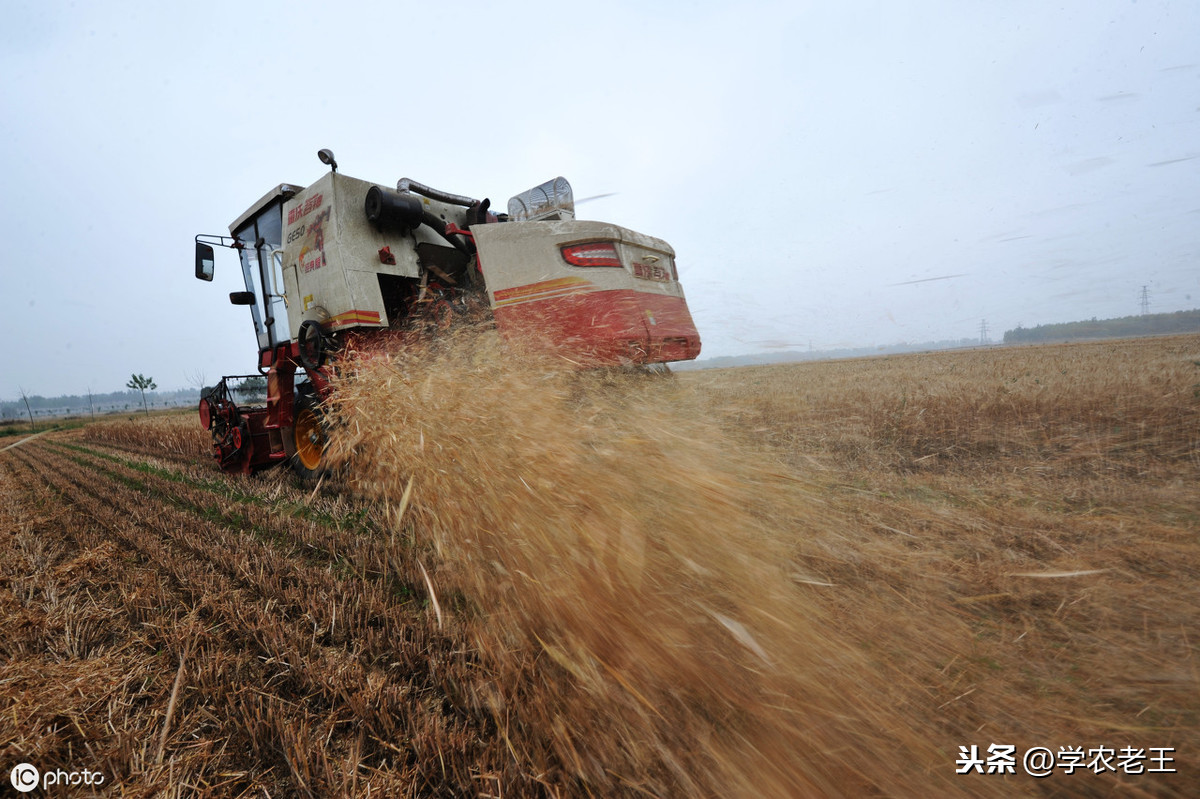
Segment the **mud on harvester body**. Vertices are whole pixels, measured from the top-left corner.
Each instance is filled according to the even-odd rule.
[[[491,213],[488,202],[435,190],[404,178],[394,190],[338,173],[330,151],[321,151],[321,160],[334,168],[307,188],[285,183],[273,188],[230,225],[230,236],[196,236],[196,277],[212,281],[215,245],[233,248],[239,253],[246,290],[229,295],[232,303],[249,306],[258,342],[258,367],[266,386],[243,377],[227,377],[206,392],[200,403],[200,422],[212,433],[215,456],[223,471],[245,473],[286,461],[308,478],[321,470],[325,439],[320,410],[339,351],[401,346],[417,337],[436,335],[457,318],[493,317],[500,334],[543,346],[580,365],[645,365],[695,359],[701,343],[678,280],[673,249],[665,241],[607,223],[575,219],[570,185],[559,177],[511,199],[507,215]],[[245,387],[250,385],[266,388],[254,399]]]

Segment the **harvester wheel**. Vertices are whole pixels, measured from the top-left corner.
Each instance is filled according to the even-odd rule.
[[[306,481],[316,481],[325,471],[325,453],[327,438],[323,417],[317,397],[311,391],[298,391],[291,434],[284,437],[293,470]]]
[[[318,322],[311,320],[306,320],[300,326],[297,337],[300,362],[308,372],[315,371],[324,365],[330,345],[326,339],[326,335]]]

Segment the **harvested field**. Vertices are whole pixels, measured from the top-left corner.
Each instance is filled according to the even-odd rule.
[[[0,647],[0,738],[6,763],[101,772],[117,795],[308,796],[929,796],[1191,796],[1200,777],[1200,680],[1195,649],[1200,620],[1200,336],[964,352],[689,373],[670,379],[566,372],[532,357],[515,366],[487,336],[361,364],[342,381],[335,416],[336,455],[348,464],[313,490],[279,470],[247,480],[220,475],[192,415],[103,422],[30,440],[0,455],[0,604],[8,621]],[[1015,773],[954,773],[973,745],[986,772],[990,745],[1014,747]],[[1045,746],[1061,758],[1049,777],[1028,776],[1021,754]]]

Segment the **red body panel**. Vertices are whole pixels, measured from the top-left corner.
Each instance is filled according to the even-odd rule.
[[[695,359],[700,351],[700,338],[684,298],[627,289],[574,292],[497,306],[493,311],[499,328],[508,337],[525,336],[570,358],[593,364],[656,363]]]

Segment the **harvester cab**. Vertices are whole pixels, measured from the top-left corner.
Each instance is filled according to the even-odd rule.
[[[257,406],[238,404],[231,383],[245,378],[225,378],[201,400],[200,420],[213,434],[215,456],[225,471],[246,473],[289,459],[300,474],[311,477],[321,471],[325,437],[319,408],[329,392],[329,372],[341,351],[403,346],[415,337],[435,336],[459,319],[493,319],[502,336],[522,339],[583,365],[649,365],[696,358],[701,345],[678,279],[674,251],[665,241],[607,223],[575,219],[572,187],[561,176],[510,199],[506,213],[493,213],[489,201],[448,193],[402,178],[393,189],[339,173],[331,151],[318,154],[331,170],[310,186],[280,183],[230,224],[230,236],[196,236],[196,278],[213,280],[216,245],[238,251],[246,290],[230,293],[231,303],[249,306],[258,346],[258,368],[268,383],[264,402]],[[296,383],[296,370],[302,370],[308,380]]]

